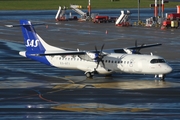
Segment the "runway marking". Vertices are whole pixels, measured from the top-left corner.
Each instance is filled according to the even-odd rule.
[[[62,84],[64,85],[61,84],[59,85],[57,85],[52,88],[55,89],[70,89],[81,88],[79,89],[84,88],[85,85],[81,84]]]
[[[33,89],[32,90],[38,93],[39,98],[45,101],[58,104],[60,103],[58,102],[47,99],[43,97],[42,96],[41,92],[37,90]]]
[[[151,110],[147,108],[131,108],[119,107],[115,105],[106,104],[90,103],[86,103],[84,104],[63,104],[58,106],[52,107],[52,109],[59,110],[69,111],[78,112],[96,112],[94,113],[101,112],[146,112]]]
[[[7,98],[1,98],[0,101],[15,100],[16,99],[28,98],[32,97],[37,96],[37,94],[33,94],[31,95],[19,97]]]
[[[53,103],[59,104],[59,102],[54,101],[46,99],[47,98],[42,97],[42,94],[39,94],[39,98],[40,98],[45,101]]]
[[[137,89],[145,89],[162,88],[168,88],[179,87],[180,85],[179,83],[167,82],[163,82],[147,81],[148,80],[144,81],[140,80],[141,81],[128,80],[130,81],[122,81],[106,82],[102,82],[101,80],[101,83],[95,83],[99,81],[98,80],[94,80],[96,81],[91,83],[86,83],[86,81],[83,81],[78,84],[78,82],[73,84],[68,84],[70,83],[64,84],[60,84],[53,87],[52,89],[59,89],[63,90],[68,89],[81,89],[86,87],[87,86],[92,86],[94,88],[100,88],[117,89],[132,89],[130,90]],[[75,80],[74,81],[75,83]]]

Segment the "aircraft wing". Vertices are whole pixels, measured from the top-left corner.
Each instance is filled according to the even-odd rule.
[[[50,56],[61,55],[59,56],[73,55],[71,56],[75,55],[79,56],[81,59],[89,61],[93,61],[93,60],[88,54],[87,56],[87,52],[83,51],[62,51],[64,52],[60,51],[62,52],[49,52],[37,54],[33,54],[31,55],[38,56]]]
[[[153,44],[145,44],[141,46],[133,47],[126,48],[129,49],[139,49],[152,47],[159,46],[163,44],[157,43]]]
[[[134,51],[138,50],[138,53],[134,53],[137,54],[139,54],[139,51],[141,49],[152,47],[159,46],[163,44],[157,43],[154,44],[145,44],[137,46],[130,47],[124,48],[119,48],[107,49],[103,50],[103,52],[108,53],[128,53],[124,50],[127,49]],[[32,55],[37,56],[47,56],[62,55],[87,55],[87,52],[85,51],[56,51],[52,52],[54,51],[49,51],[49,52],[32,54]],[[95,53],[97,51],[90,51],[91,53]]]
[[[62,51],[60,52],[49,52],[37,54],[34,55],[39,56],[48,56],[61,55],[84,55],[87,53],[83,51]]]
[[[115,53],[127,53],[123,50],[125,49],[128,49],[134,51],[146,48],[158,46],[163,45],[159,43],[154,43],[156,44],[145,44],[137,46],[130,47],[124,48],[119,48],[109,49],[103,50],[103,52],[112,53],[110,52]]]

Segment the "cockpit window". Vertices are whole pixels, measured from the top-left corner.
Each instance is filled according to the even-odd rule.
[[[149,62],[153,64],[156,63],[165,63],[165,60],[163,59],[153,59]]]

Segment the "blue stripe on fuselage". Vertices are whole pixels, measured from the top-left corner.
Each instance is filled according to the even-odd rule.
[[[49,62],[45,56],[34,56],[33,53],[26,52],[26,57],[31,59],[34,60],[35,60],[47,65],[52,66],[50,62]]]

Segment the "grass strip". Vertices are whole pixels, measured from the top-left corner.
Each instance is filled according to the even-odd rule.
[[[69,7],[71,3],[72,4],[80,5],[84,8],[82,9],[86,9],[88,4],[88,0],[0,0],[0,10],[54,10],[58,9],[58,6],[64,6]],[[133,8],[137,8],[138,4],[137,0],[119,0],[111,2],[113,1],[111,0],[91,0],[91,5],[92,9],[122,9]],[[154,0],[141,0],[140,3],[140,7],[143,8],[149,8],[150,4],[154,4]],[[180,5],[180,2],[172,1],[168,0],[171,2],[165,4],[165,8],[174,8],[178,5]]]

